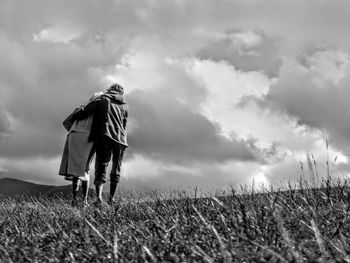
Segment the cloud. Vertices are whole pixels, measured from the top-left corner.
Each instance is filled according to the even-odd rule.
[[[312,78],[319,86],[328,85],[338,86],[341,79],[343,79],[349,71],[349,55],[345,52],[340,50],[328,49],[322,50],[317,50],[306,56],[301,60],[301,64],[305,66]]]
[[[107,78],[114,79],[124,85],[127,91],[132,90],[127,96],[130,108],[130,149],[137,154],[142,154],[146,156],[150,156],[154,159],[170,162],[190,163],[194,161],[223,161],[231,159],[244,160],[250,160],[255,159],[243,141],[237,139],[233,135],[229,138],[222,136],[221,127],[200,112],[203,104],[209,93],[188,71],[189,64],[185,61],[163,57],[164,47],[152,42],[151,46],[143,44],[141,50],[131,52],[122,58],[122,63],[117,65],[114,72],[110,72]],[[158,52],[153,53],[154,49]]]
[[[243,142],[232,139],[228,139],[220,134],[220,128],[210,121],[204,116],[198,113],[193,112],[188,108],[164,93],[135,91],[128,95],[129,104],[132,111],[132,115],[135,120],[135,127],[131,132],[129,136],[130,146],[136,153],[158,160],[169,162],[190,164],[194,162],[222,162],[234,159],[251,161],[255,159]]]
[[[33,39],[38,42],[45,41],[55,43],[60,43],[67,44],[71,43],[71,41],[79,37],[81,35],[77,32],[76,32],[62,28],[49,28],[41,30],[39,33],[33,35]]]
[[[243,52],[244,52],[244,49],[248,49],[256,46],[260,44],[262,40],[262,37],[254,32],[250,31],[246,31],[248,32],[238,32],[229,34],[229,38],[231,39],[233,45],[238,51]]]
[[[86,39],[84,44],[63,44],[49,42],[21,41],[12,39],[8,36],[2,35],[0,39],[1,48],[0,53],[6,63],[0,63],[1,75],[0,83],[1,87],[0,92],[1,96],[0,101],[5,113],[11,117],[1,116],[0,127],[2,131],[7,127],[11,126],[11,136],[1,142],[0,152],[2,156],[16,156],[29,157],[46,155],[51,157],[60,154],[65,131],[62,125],[62,121],[77,106],[86,102],[88,97],[93,93],[103,88],[105,84],[103,81],[104,69],[113,65],[118,56],[122,54],[123,44],[119,45],[119,52],[116,44],[113,51],[109,54],[105,53],[99,44],[90,39]]]
[[[59,126],[57,130],[44,127],[40,128],[34,123],[20,121],[16,120],[12,120],[11,132],[5,139],[1,141],[0,154],[2,157],[21,158],[35,158],[33,157],[51,158],[61,153],[63,149],[64,135],[62,134],[63,128]],[[60,124],[61,122],[57,123]]]
[[[258,33],[253,31],[234,31],[225,34],[201,49],[197,54],[198,57],[205,59],[210,59],[216,61],[227,61],[237,68],[244,71],[258,71],[263,72],[272,77],[276,77],[281,63],[281,60],[279,56],[280,44],[277,38],[267,36],[261,32]]]
[[[272,86],[266,98],[267,101],[276,106],[290,115],[295,117],[299,125],[305,125],[318,130],[323,131],[323,137],[329,139],[334,146],[348,154],[350,153],[349,142],[350,126],[345,120],[350,118],[347,98],[350,96],[348,87],[349,83],[349,69],[344,66],[343,61],[339,64],[336,59],[327,62],[327,64],[333,64],[330,68],[335,70],[322,74],[321,73],[324,69],[324,64],[320,62],[322,54],[316,53],[307,57],[305,61],[310,61],[308,67],[296,61],[285,61],[281,71],[280,77],[276,84]],[[331,53],[337,58],[340,53],[342,58],[347,58],[346,54],[330,51],[326,51],[323,55],[329,57]]]
[[[251,131],[255,124],[254,122],[247,122],[247,116],[254,118],[250,112],[246,117],[244,111],[238,107],[240,101],[247,96],[252,96],[258,99],[268,93],[272,80],[262,73],[253,71],[249,72],[243,72],[238,70],[229,63],[222,61],[218,62],[210,60],[202,60],[194,59],[187,62],[187,71],[190,77],[194,79],[198,84],[204,88],[207,94],[201,104],[200,111],[212,121],[219,124],[222,130],[225,135],[236,134],[243,138],[251,137]]]
[[[1,113],[0,111],[0,141],[4,135],[8,135],[11,131],[10,123],[7,115],[6,115],[3,110]]]

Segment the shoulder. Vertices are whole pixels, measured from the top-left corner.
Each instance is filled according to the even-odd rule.
[[[93,105],[93,107],[99,108],[104,107],[107,105],[108,105],[109,101],[109,99],[105,97],[101,96],[101,97],[89,103]]]
[[[86,105],[89,106],[96,106],[101,104],[102,103],[102,99],[98,99],[91,101]]]
[[[111,100],[109,100],[111,99],[106,96],[103,96],[103,94],[99,100],[100,103],[102,104],[106,104],[110,103]]]

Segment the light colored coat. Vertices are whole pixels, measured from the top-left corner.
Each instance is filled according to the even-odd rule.
[[[59,174],[65,176],[65,180],[71,180],[75,177],[78,177],[83,180],[88,180],[89,174],[88,176],[89,166],[94,153],[93,147],[93,143],[88,140],[93,118],[92,115],[84,119],[75,121],[72,126],[67,136],[64,148],[60,167]]]

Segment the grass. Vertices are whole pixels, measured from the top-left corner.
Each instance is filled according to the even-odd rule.
[[[190,193],[178,192],[170,197],[156,191],[149,193],[146,197],[138,194],[121,199],[112,207],[105,206],[99,209],[92,207],[84,208],[71,208],[68,200],[58,197],[25,197],[2,199],[0,203],[0,262],[161,262],[350,262],[350,229],[349,212],[350,194],[348,181],[331,182],[327,180],[322,182],[317,189],[303,181],[297,186],[286,185],[285,189],[272,189],[257,193],[246,189],[239,193],[234,190],[205,197],[197,197],[197,191]]]

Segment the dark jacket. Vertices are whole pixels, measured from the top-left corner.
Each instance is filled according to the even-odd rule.
[[[99,99],[89,103],[83,108],[76,112],[73,117],[74,119],[79,120],[87,117],[88,115],[93,114],[93,121],[89,137],[89,141],[95,141],[99,140],[102,136],[106,135],[116,142],[125,146],[128,146],[127,141],[127,136],[126,127],[128,116],[128,107],[126,102],[124,96],[119,94],[115,92],[107,92]]]

